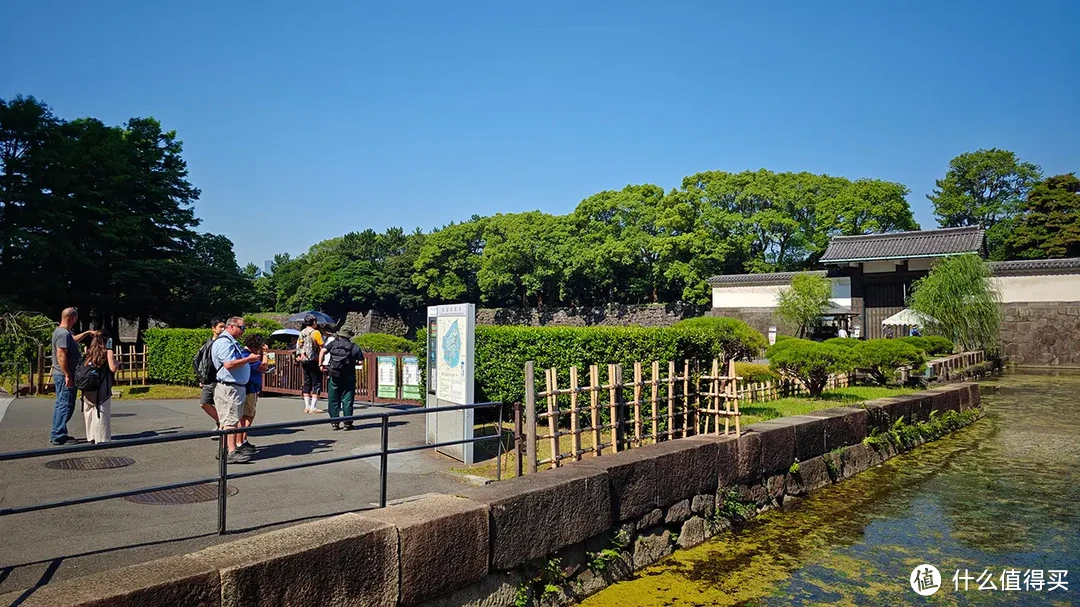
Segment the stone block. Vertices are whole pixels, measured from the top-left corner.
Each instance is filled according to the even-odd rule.
[[[422,603],[422,607],[509,607],[514,606],[518,587],[520,580],[518,573],[506,572],[492,572],[477,582],[458,590],[447,593]]]
[[[711,516],[715,509],[715,495],[711,494],[702,494],[694,497],[691,506],[691,510],[694,515],[703,516]]]
[[[636,529],[641,530],[649,528],[658,525],[664,521],[664,512],[660,509],[656,509],[654,510],[637,521],[636,525]]]
[[[737,483],[746,483],[758,479],[762,476],[761,469],[761,436],[754,432],[747,432],[738,438],[736,451],[737,465]]]
[[[704,543],[707,538],[707,527],[706,520],[701,517],[695,516],[686,521],[682,526],[678,538],[677,543],[680,548],[692,548]]]
[[[717,478],[717,486],[731,485],[740,481],[740,469],[738,452],[739,442],[739,437],[733,433],[726,435],[707,434],[695,436],[694,440],[714,442],[716,449],[714,465]]]
[[[857,443],[867,436],[868,430],[868,414],[866,410],[852,407],[836,407],[807,413],[806,417],[817,417],[822,419],[825,426],[825,451],[829,452],[841,447]]]
[[[510,569],[601,533],[613,526],[608,478],[604,471],[581,466],[568,466],[463,491],[462,496],[488,506],[490,519],[491,568],[499,570]]]
[[[768,499],[778,504],[782,504],[785,493],[785,488],[787,472],[773,475],[766,479],[764,485]]]
[[[911,402],[910,416],[906,419],[906,423],[912,423],[926,421],[929,419],[931,412],[936,409],[936,397],[944,392],[939,390],[934,392],[928,391],[924,391],[909,395]]]
[[[657,482],[659,506],[663,508],[699,494],[716,492],[718,475],[716,465],[718,449],[716,441],[708,438],[689,437],[669,441],[655,445]]]
[[[884,403],[878,402],[878,400],[871,400],[859,404],[859,408],[863,409],[867,414],[867,435],[872,434],[874,430],[881,432],[887,431],[891,425],[891,421],[889,416],[889,412]]]
[[[669,524],[680,523],[690,518],[691,514],[691,503],[689,499],[684,499],[669,507],[665,519],[665,524]]]
[[[969,391],[966,384],[959,386],[951,386],[938,389],[932,392],[930,399],[932,401],[931,410],[937,410],[939,416],[949,411],[961,411],[961,400],[967,400],[969,396]],[[963,399],[960,397],[963,393]]]
[[[962,405],[962,410],[966,410],[972,408],[979,408],[981,405],[981,390],[979,384],[975,383],[968,384],[969,392],[968,406],[965,409]]]
[[[671,554],[673,550],[671,539],[671,532],[661,527],[656,527],[638,536],[634,544],[633,565],[635,570],[639,570],[650,565]]]
[[[796,433],[796,445],[795,454],[797,461],[805,461],[821,455],[825,452],[825,421],[821,418],[803,415],[798,415],[783,419],[790,419],[797,423],[795,427]]]
[[[831,479],[829,475],[827,466],[821,456],[799,463],[798,473],[788,473],[785,480],[785,493],[789,495],[802,496],[831,484]]]
[[[186,557],[201,565],[217,568],[221,577],[221,607],[236,607],[254,605],[297,605],[302,604],[335,605],[394,606],[398,603],[399,576],[397,531],[392,525],[356,514],[346,514],[257,535],[204,549]]]
[[[30,607],[64,607],[78,605],[120,607],[154,607],[158,605],[181,605],[197,607],[218,607],[221,603],[221,589],[217,569],[184,556],[175,556],[131,566],[113,569],[61,582],[52,583],[36,589],[23,600],[19,600],[25,592],[21,591],[0,595],[0,604]]]
[[[607,473],[612,501],[612,511],[617,521],[634,520],[661,506],[658,499],[657,469],[656,465],[658,445],[651,445],[640,448],[628,450],[571,464],[567,468],[586,467],[601,470]]]
[[[869,446],[860,443],[846,447],[841,455],[841,474],[842,478],[849,478],[870,468],[873,460],[873,455]]]
[[[366,517],[394,525],[398,531],[400,579],[400,605],[410,605],[434,597],[478,581],[487,574],[489,559],[489,524],[487,508],[470,500],[449,496],[437,495],[365,513]]]
[[[760,468],[758,477],[780,473],[785,473],[795,459],[796,423],[788,418],[756,423],[747,427],[747,431],[757,433],[760,437]]]

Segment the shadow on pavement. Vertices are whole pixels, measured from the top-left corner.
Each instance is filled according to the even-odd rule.
[[[330,446],[338,441],[326,439],[318,440],[302,440],[285,443],[266,445],[258,448],[251,460],[256,460],[271,459],[276,457],[308,455],[317,452],[322,452],[328,450]]]
[[[184,429],[182,427],[174,426],[175,427],[168,428],[158,431],[144,431],[132,434],[113,435],[111,440],[128,440],[148,438],[165,435],[176,434],[178,430]]]

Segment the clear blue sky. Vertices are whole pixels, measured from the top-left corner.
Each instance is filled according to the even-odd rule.
[[[539,210],[562,215],[595,192],[641,182],[676,188],[683,176],[704,170],[797,170],[900,181],[912,189],[909,200],[922,227],[936,226],[926,195],[954,155],[984,147],[1008,148],[1052,174],[1080,170],[1080,3],[1062,0],[1030,2],[759,3],[705,2],[444,2],[321,3],[281,2],[38,2],[4,2],[0,10],[0,97],[32,93],[66,119],[90,115],[116,125],[133,116],[154,116],[181,135],[192,181],[204,192],[196,208],[204,230],[226,234],[235,242],[239,263],[268,259],[276,252],[300,253],[319,240],[354,230],[394,226],[430,228],[477,214]]]

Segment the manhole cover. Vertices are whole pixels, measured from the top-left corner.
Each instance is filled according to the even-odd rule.
[[[212,501],[216,500],[218,496],[218,483],[206,483],[187,487],[157,491],[129,496],[122,498],[128,501],[141,504],[154,505],[171,505],[188,504]],[[235,495],[239,490],[229,485],[227,489],[229,496]]]
[[[126,457],[77,457],[57,460],[47,462],[45,466],[50,469],[61,470],[95,470],[117,468],[128,466],[134,464],[136,460]]]

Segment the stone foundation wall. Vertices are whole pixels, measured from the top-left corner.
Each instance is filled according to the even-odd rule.
[[[508,607],[522,602],[564,605],[583,598],[682,548],[697,546],[728,526],[733,503],[745,518],[861,472],[898,454],[894,446],[870,447],[862,442],[874,429],[887,430],[896,419],[928,420],[931,412],[978,410],[981,395],[976,384],[960,384],[749,425],[742,436],[705,435],[673,440],[571,464],[556,469],[467,490],[455,495],[428,494],[388,508],[342,515],[237,540],[179,557],[171,557],[45,586],[29,594],[21,605],[134,607],[148,605],[227,607],[254,605],[423,605],[427,607]],[[0,603],[18,601],[23,593],[0,596]]]
[[[1065,366],[1080,367],[1080,302],[1059,302],[1009,303],[1002,305],[1003,312],[1002,340],[1010,364],[1036,366]]]
[[[741,320],[767,337],[770,326],[777,326],[779,334],[794,335],[798,333],[798,327],[793,328],[782,322],[774,315],[776,308],[712,308],[707,314],[711,316],[733,318]]]
[[[616,305],[601,308],[551,308],[542,310],[513,308],[477,309],[477,325],[561,326],[630,326],[663,327],[670,326],[683,319],[700,316],[704,310],[698,307],[679,303],[671,304]]]

